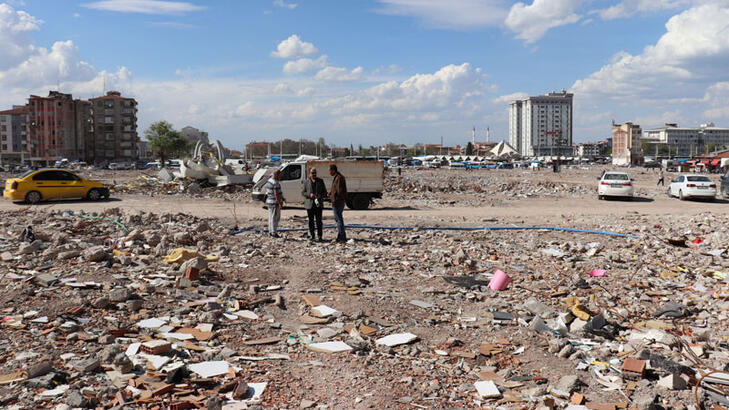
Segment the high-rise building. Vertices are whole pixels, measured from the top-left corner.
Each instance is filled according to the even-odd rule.
[[[23,161],[28,156],[27,133],[27,126],[28,110],[26,106],[25,105],[15,106],[10,110],[0,111],[0,163],[9,161],[19,163]]]
[[[79,118],[83,116],[83,102],[79,100],[73,100],[72,94],[66,94],[55,91],[50,91],[48,97],[43,97],[31,95],[28,101],[28,140],[31,161],[49,162],[63,158],[71,160],[78,160],[85,158],[83,129],[78,128]]]
[[[613,123],[612,130],[613,139],[612,160],[613,165],[642,165],[643,161],[643,155],[641,143],[642,130],[640,126],[629,122],[622,124]]]
[[[119,91],[109,91],[105,96],[93,98],[88,101],[89,125],[91,133],[86,139],[87,162],[98,164],[108,162],[129,162],[137,160],[139,154],[137,145],[139,140],[137,132],[137,103],[135,99],[122,97]]]
[[[536,96],[511,102],[509,108],[509,141],[511,146],[518,151],[520,155],[525,157],[540,156],[571,156],[573,152],[572,139],[573,110],[572,105],[573,95],[563,90],[559,92],[553,92],[546,95]]]

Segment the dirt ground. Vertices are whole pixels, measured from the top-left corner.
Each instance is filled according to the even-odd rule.
[[[161,185],[138,172],[96,172],[87,174],[114,186],[111,200],[96,202],[78,200],[47,202],[32,206],[0,200],[0,267],[24,279],[0,280],[0,303],[7,326],[0,333],[0,376],[23,369],[44,357],[53,362],[53,382],[0,385],[0,405],[13,408],[49,408],[66,403],[112,407],[126,400],[129,407],[167,406],[182,402],[217,410],[231,381],[268,382],[262,401],[251,408],[443,408],[535,408],[553,403],[564,409],[575,391],[593,405],[683,409],[694,402],[691,389],[664,390],[656,382],[668,373],[656,364],[633,385],[619,370],[623,359],[655,354],[690,365],[673,344],[639,338],[649,318],[651,330],[666,329],[705,350],[702,366],[725,367],[729,297],[724,297],[729,248],[727,201],[682,201],[667,197],[665,188],[656,187],[657,172],[629,168],[637,192],[633,200],[597,200],[597,178],[604,168],[564,169],[560,172],[521,170],[405,170],[401,176],[388,171],[385,196],[366,211],[345,211],[346,224],[411,227],[555,226],[631,234],[632,238],[554,231],[455,231],[351,229],[347,245],[308,242],[301,231],[282,233],[283,240],[248,232],[231,236],[231,228],[258,229],[266,227],[267,212],[244,188],[222,192],[210,187],[191,194],[185,184]],[[211,324],[213,339],[174,348],[168,356],[184,365],[224,359],[236,365],[236,374],[204,379],[190,375],[159,393],[165,374],[148,370],[139,356],[131,374],[137,389],[125,388],[112,378],[130,341],[164,337],[152,330],[137,328],[140,319],[176,320],[174,328]],[[218,258],[202,268],[199,279],[183,287],[178,277],[184,268],[163,263],[162,258],[181,245]],[[323,323],[305,323],[312,310],[301,297],[314,295],[338,312]],[[95,281],[101,285],[82,288],[39,285],[36,277],[41,272],[76,281]],[[570,297],[592,318],[605,318],[607,325],[584,332],[571,312]],[[691,315],[674,321],[655,316],[656,309],[671,301],[689,306]],[[345,341],[354,351],[330,355],[308,349],[310,342]],[[303,228],[307,212],[299,208],[285,208],[281,228]],[[374,340],[405,331],[418,336],[414,343],[386,348]],[[502,292],[484,286],[496,270],[507,272],[515,281]],[[33,225],[42,243],[34,250],[15,239],[26,225]],[[502,394],[497,398],[480,397],[474,386],[478,381],[495,380]],[[94,372],[79,371],[78,359],[111,356]],[[39,394],[61,383],[69,390],[47,398]],[[243,308],[256,313],[255,321],[234,315]],[[125,338],[108,338],[111,328],[126,329]],[[110,220],[83,220],[88,214],[104,215]],[[604,268],[608,277],[593,277],[587,273]],[[268,359],[266,355],[284,353],[289,360]],[[325,224],[332,225],[331,211],[326,209]],[[118,293],[126,288],[131,293],[117,301]],[[47,315],[44,325],[29,320]],[[327,229],[324,238],[333,239],[335,230]],[[142,300],[136,308],[128,307],[133,300]],[[111,220],[125,224],[124,233]],[[699,395],[705,406],[715,403]],[[64,327],[79,322],[71,333]],[[359,332],[369,327],[374,335]]]

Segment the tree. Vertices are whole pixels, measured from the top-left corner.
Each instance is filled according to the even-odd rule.
[[[157,153],[160,161],[160,167],[164,167],[168,158],[180,155],[189,154],[192,147],[192,143],[181,136],[180,132],[174,129],[171,124],[165,121],[159,121],[154,123],[145,131],[145,135],[149,142],[150,147]]]
[[[472,143],[472,142],[469,141],[466,147],[466,155],[470,156],[473,155],[474,147]]]

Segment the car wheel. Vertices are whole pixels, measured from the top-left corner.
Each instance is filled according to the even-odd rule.
[[[603,200],[604,198],[604,196],[600,195],[598,195],[598,200]]]
[[[87,199],[94,201],[97,201],[101,199],[102,197],[102,192],[97,189],[92,189],[88,192],[87,197]]]
[[[42,198],[40,193],[37,191],[31,191],[26,194],[25,198],[25,202],[31,204],[35,204],[41,201]]]
[[[683,194],[682,190],[679,190],[679,194],[678,195],[679,199],[683,201],[684,200],[686,199]]]

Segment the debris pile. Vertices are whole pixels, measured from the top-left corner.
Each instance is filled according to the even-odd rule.
[[[349,244],[311,243],[298,233],[283,233],[284,240],[251,234],[231,235],[231,228],[214,219],[202,219],[180,214],[158,214],[111,209],[103,214],[32,210],[0,213],[0,406],[5,408],[80,407],[249,408],[369,408],[411,407],[458,408],[482,406],[512,408],[708,408],[729,403],[725,385],[729,384],[728,280],[729,216],[710,214],[654,217],[630,215],[618,224],[605,217],[575,227],[639,233],[636,238],[549,231],[398,231],[352,230]],[[30,225],[34,235],[22,233]]]

